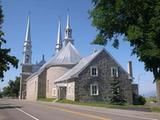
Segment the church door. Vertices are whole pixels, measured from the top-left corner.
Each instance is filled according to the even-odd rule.
[[[60,87],[59,90],[59,99],[66,99],[66,87]]]

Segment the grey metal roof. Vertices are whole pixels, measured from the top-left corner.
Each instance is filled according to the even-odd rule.
[[[80,61],[81,57],[79,53],[74,46],[75,45],[71,45],[73,44],[69,42],[55,57],[47,64],[50,65],[59,65],[72,64],[76,64]]]
[[[42,72],[43,72],[44,69],[54,65],[66,65],[73,64],[73,65],[78,63],[80,61],[81,57],[79,53],[74,46],[75,45],[71,45],[73,44],[69,42],[63,49],[62,48],[60,52],[59,52],[48,61],[36,72],[31,75],[31,76],[27,78],[27,80],[31,78],[36,75],[38,75]]]
[[[128,74],[128,72],[116,61],[113,57],[106,49],[101,49],[103,50],[100,50],[92,54],[91,55],[81,59],[80,62],[66,73],[55,81],[55,83],[62,82],[69,79],[78,77],[79,73],[81,73],[90,63],[95,57],[96,59],[97,54],[98,55],[103,51],[104,51],[116,62],[119,66],[120,68],[121,66],[122,71],[123,69],[125,73]]]
[[[66,73],[55,81],[55,83],[60,82],[67,80],[71,78],[78,77],[79,73],[85,69],[89,64],[97,55],[103,51],[103,49],[101,50],[96,52],[88,56],[81,59],[78,64],[71,69]]]

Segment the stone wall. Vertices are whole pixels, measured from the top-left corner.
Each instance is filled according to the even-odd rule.
[[[79,77],[76,81],[75,86],[76,86],[75,91],[76,100],[81,101],[109,101],[109,97],[111,94],[110,89],[110,85],[113,79],[111,76],[111,67],[118,67],[119,73],[118,80],[119,78],[121,88],[122,88],[124,95],[127,100],[128,103],[132,103],[132,89],[131,80],[128,80],[128,75],[126,71],[118,64],[117,63],[113,58],[104,51],[102,51],[90,64],[87,68],[80,73]],[[99,95],[94,95],[96,96],[90,95],[90,85],[92,84],[98,84],[99,90]],[[93,77],[93,76],[90,75],[90,67],[92,66],[97,66],[98,68],[98,76]]]
[[[138,84],[132,84],[132,89],[134,94],[138,96],[139,95],[138,88]]]
[[[44,70],[38,77],[38,98],[45,98],[46,96],[46,70]]]
[[[158,101],[160,102],[160,80],[156,82],[156,84],[157,96]]]
[[[20,82],[20,90],[19,94],[20,94],[19,98],[21,99],[25,99],[26,97],[26,80],[32,73],[32,65],[28,64],[22,64],[22,70]]]
[[[26,99],[29,100],[37,100],[38,90],[38,77],[36,74],[35,76],[31,78],[31,79],[27,81],[26,92],[27,90],[26,95]]]

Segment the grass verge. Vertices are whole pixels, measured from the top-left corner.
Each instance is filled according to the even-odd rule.
[[[150,111],[155,112],[160,112],[160,107],[153,107],[142,105],[127,105],[129,104],[121,105],[116,105],[110,104],[106,102],[82,102],[67,100],[57,100],[59,101],[55,101],[59,103],[70,104],[81,105],[85,106],[100,107],[108,108],[121,109],[130,110],[143,111],[152,112]],[[39,98],[38,101],[48,102],[52,102],[56,99],[54,98]]]
[[[160,112],[160,107],[151,107],[151,110],[154,112]]]
[[[116,105],[110,104],[106,102],[77,102],[69,100],[58,100],[57,102],[62,103],[73,104],[80,105],[89,106],[100,107],[111,108],[120,109],[133,110],[146,111],[150,112],[148,111],[152,111],[152,110],[149,106],[139,105],[127,105],[129,104],[121,105]],[[155,109],[154,110],[155,112]]]
[[[54,98],[38,98],[38,101],[48,102],[52,102],[56,99]]]

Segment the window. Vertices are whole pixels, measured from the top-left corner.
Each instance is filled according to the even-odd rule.
[[[111,77],[118,77],[118,68],[116,67],[112,67],[111,70]]]
[[[90,70],[91,72],[91,76],[98,76],[98,70],[97,66],[91,66]]]
[[[52,96],[57,96],[57,90],[58,89],[54,88],[52,90]]]
[[[91,84],[90,87],[90,94],[93,95],[98,95],[99,94],[98,85],[99,84]]]

